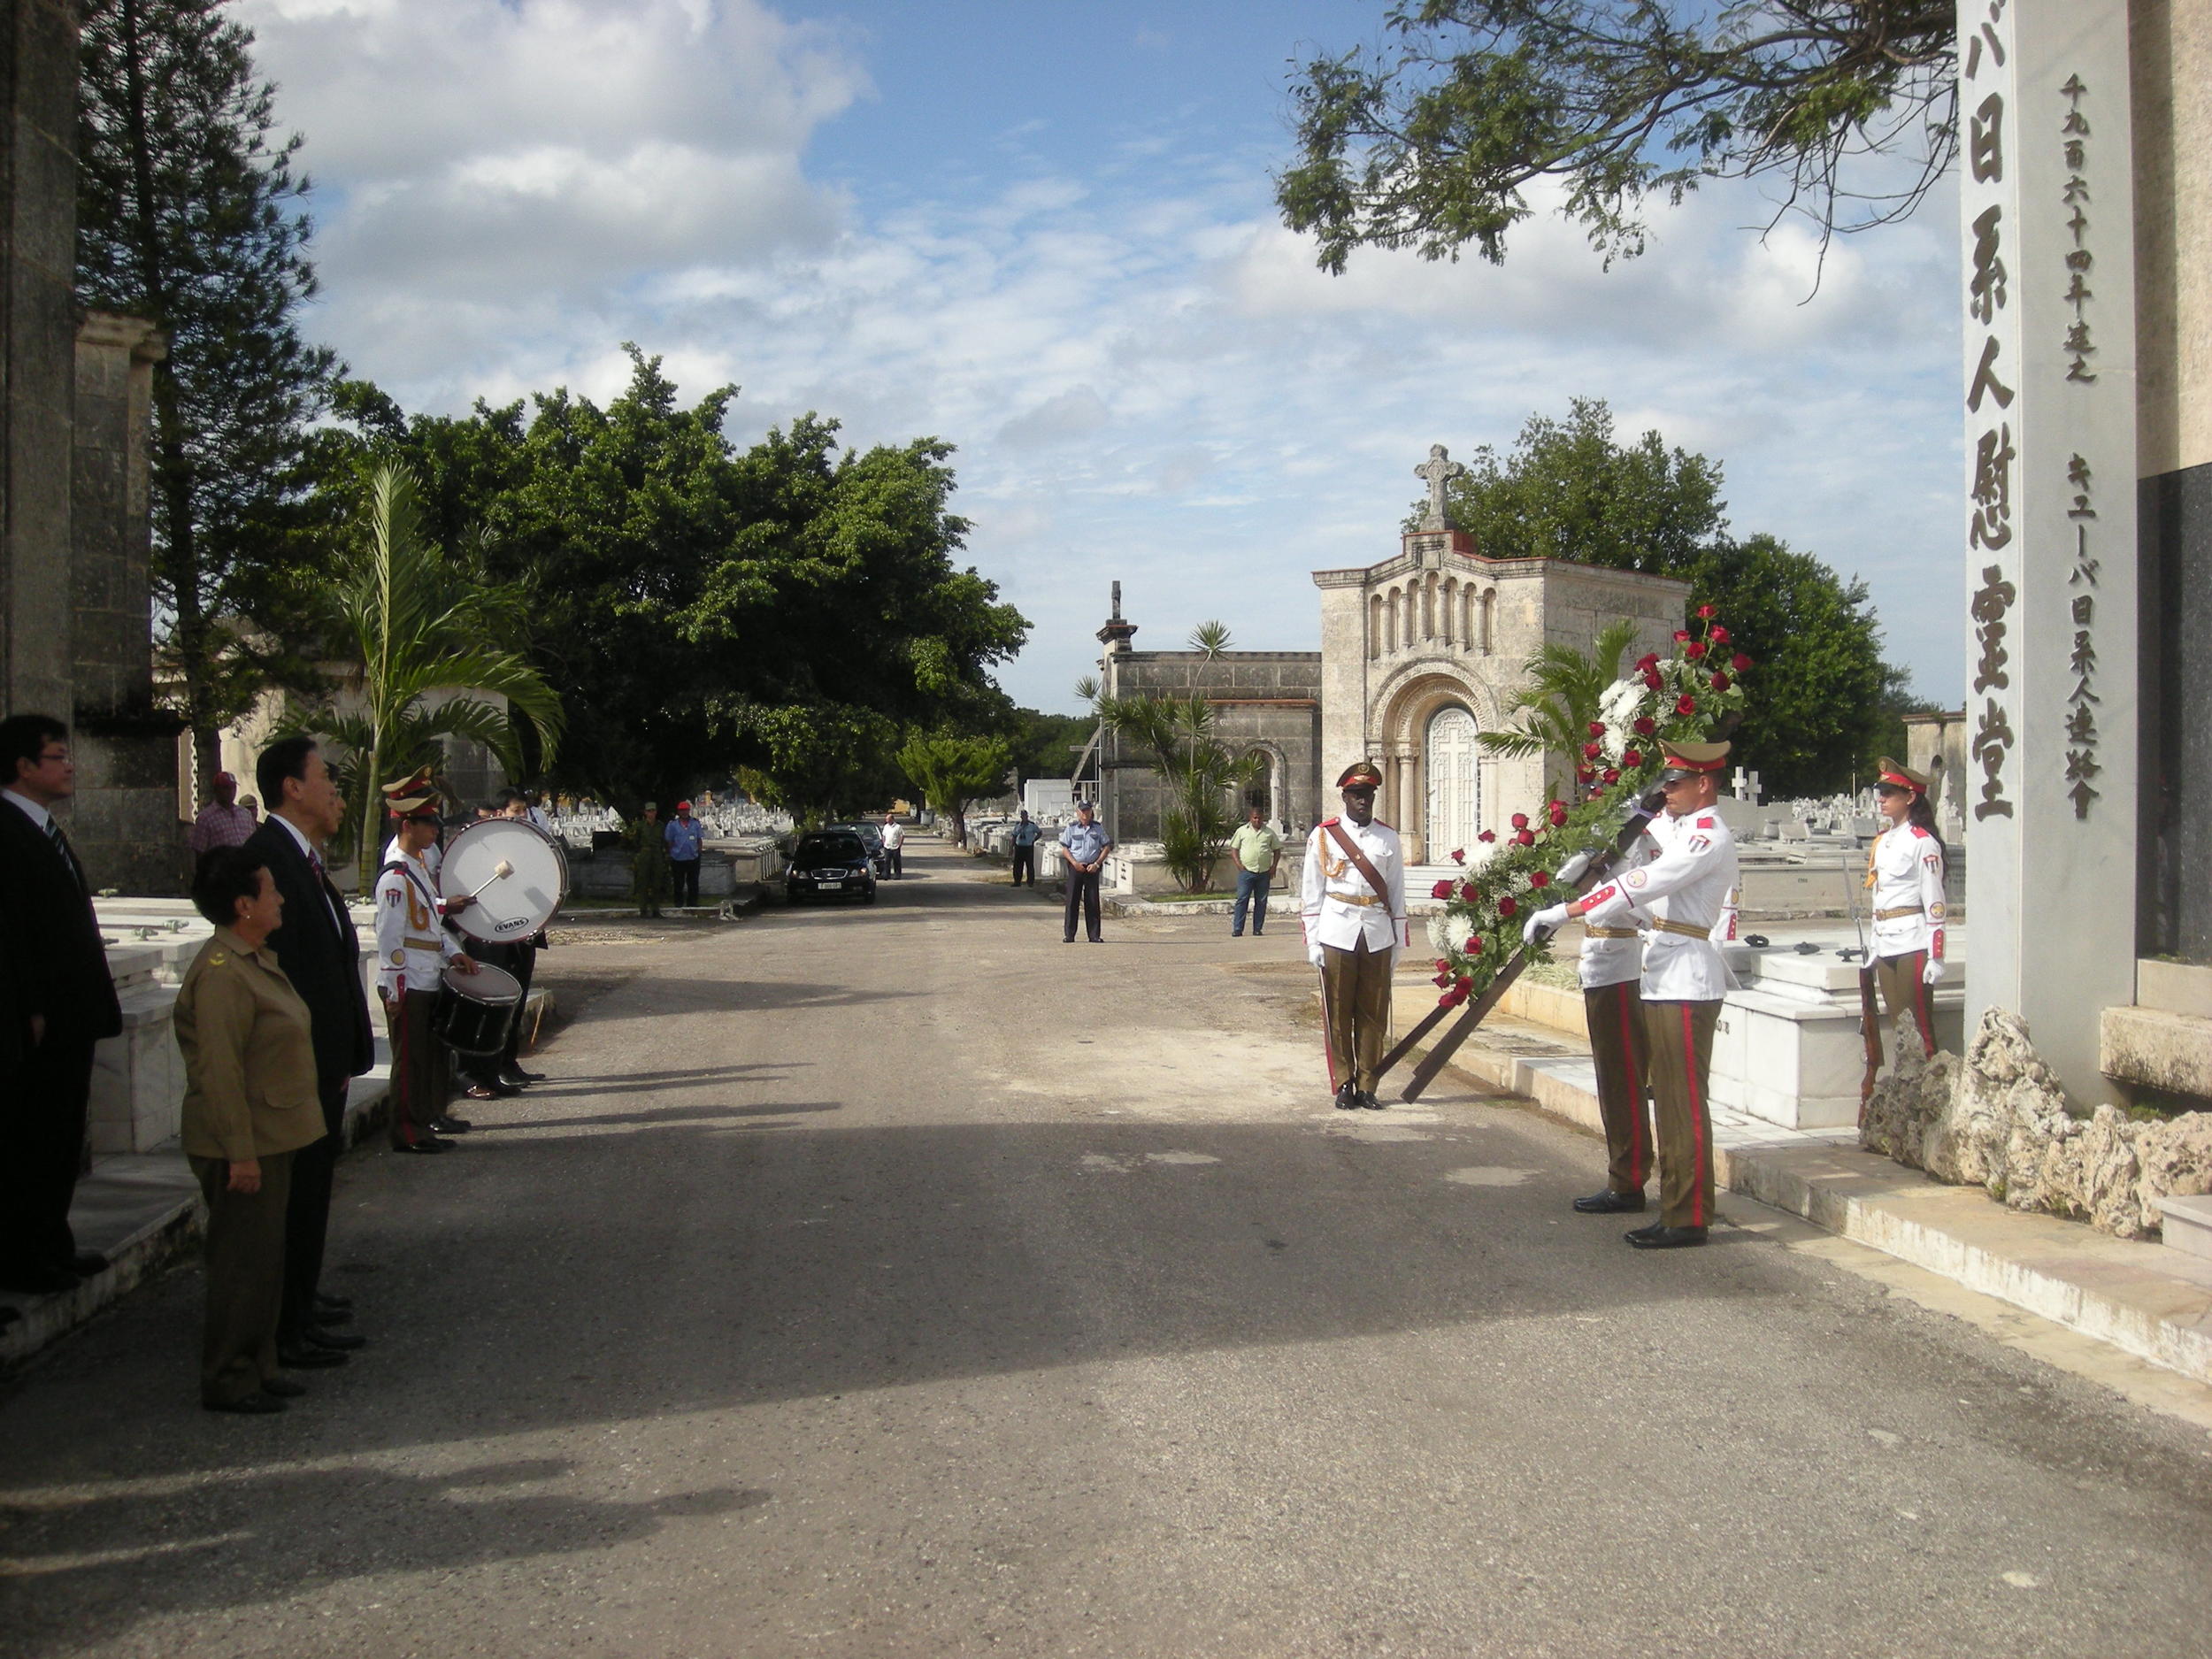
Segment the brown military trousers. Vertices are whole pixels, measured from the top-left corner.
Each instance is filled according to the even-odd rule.
[[[1655,1101],[1662,1192],[1662,1222],[1668,1226],[1709,1226],[1713,1219],[1715,1181],[1709,1106],[1707,1094],[1714,1035],[1722,1002],[1716,1001],[1646,1001],[1642,1005],[1648,1050],[1649,1080]]]
[[[1894,1027],[1899,1011],[1909,1009],[1920,1026],[1924,1054],[1932,1058],[1935,1052],[1932,988],[1923,983],[1920,977],[1928,956],[1924,950],[1901,956],[1874,958],[1873,966],[1885,1009]]]
[[[285,1226],[293,1152],[260,1156],[260,1187],[252,1194],[228,1191],[230,1164],[224,1158],[188,1157],[208,1210],[204,1238],[206,1297],[201,1361],[201,1389],[204,1404],[230,1405],[259,1393],[262,1383],[277,1374],[277,1334],[285,1273]]]
[[[1333,1089],[1350,1079],[1356,1089],[1371,1093],[1376,1087],[1380,1062],[1386,1050],[1391,1007],[1392,951],[1371,949],[1363,937],[1349,950],[1324,945],[1321,970],[1326,1038]]]
[[[1640,1194],[1651,1171],[1653,1141],[1647,1091],[1648,1047],[1638,980],[1632,979],[1585,991],[1586,1017],[1609,1156],[1609,1187],[1617,1194]]]

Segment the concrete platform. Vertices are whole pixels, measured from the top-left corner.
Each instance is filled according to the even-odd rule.
[[[2166,1245],[2113,1239],[2079,1223],[2008,1210],[1978,1189],[1944,1185],[1858,1147],[1855,1130],[1793,1131],[1718,1107],[1713,1115],[1717,1181],[1735,1192],[2201,1383],[2212,1383],[2212,1261]],[[1456,1052],[1451,1068],[1479,1084],[1526,1097],[1545,1112],[1602,1134],[1589,1050],[1555,1028],[1516,1018],[1494,1018]]]

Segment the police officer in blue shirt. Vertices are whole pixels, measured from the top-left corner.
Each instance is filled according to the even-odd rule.
[[[699,874],[704,828],[692,818],[691,802],[679,801],[676,818],[666,826],[664,835],[672,881],[672,903],[678,908],[698,904]]]
[[[1079,903],[1082,909],[1089,942],[1102,942],[1101,929],[1101,874],[1104,859],[1115,843],[1103,826],[1094,821],[1093,804],[1087,801],[1077,802],[1078,821],[1062,828],[1059,840],[1066,869],[1066,893],[1064,922],[1064,942],[1074,942]]]

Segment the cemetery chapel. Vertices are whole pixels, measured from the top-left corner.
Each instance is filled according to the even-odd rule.
[[[1100,685],[1108,697],[1202,695],[1214,708],[1217,737],[1233,753],[1260,757],[1265,771],[1248,798],[1280,826],[1295,832],[1339,810],[1333,780],[1354,759],[1372,758],[1384,772],[1376,815],[1401,832],[1409,864],[1436,864],[1547,801],[1543,757],[1491,755],[1476,737],[1517,725],[1509,710],[1533,655],[1547,643],[1588,653],[1603,628],[1626,618],[1638,632],[1623,661],[1668,649],[1686,618],[1690,585],[1679,580],[1549,559],[1484,557],[1471,534],[1449,526],[1443,513],[1448,484],[1465,469],[1437,444],[1414,472],[1427,485],[1427,508],[1392,556],[1371,566],[1313,572],[1321,599],[1320,651],[1140,651],[1115,584],[1113,614],[1101,630]],[[1157,838],[1164,796],[1147,755],[1110,729],[1099,736],[1096,787],[1104,819],[1125,841]]]

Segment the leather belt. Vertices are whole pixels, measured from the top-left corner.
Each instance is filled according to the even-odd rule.
[[[409,937],[403,937],[402,943],[405,948],[427,951],[435,952],[441,949],[439,940]]]
[[[1909,906],[1874,910],[1874,920],[1884,921],[1924,914],[1924,907],[1918,904]]]
[[[1325,895],[1326,900],[1364,908],[1380,904],[1384,902],[1382,898],[1373,894],[1347,894],[1332,892]]]
[[[1651,926],[1656,929],[1688,938],[1709,940],[1710,925],[1702,926],[1685,922],[1678,922],[1666,918],[1655,918]]]
[[[1641,939],[1640,930],[1633,928],[1623,928],[1590,926],[1586,924],[1584,930],[1584,937],[1605,940],[1628,940]]]

